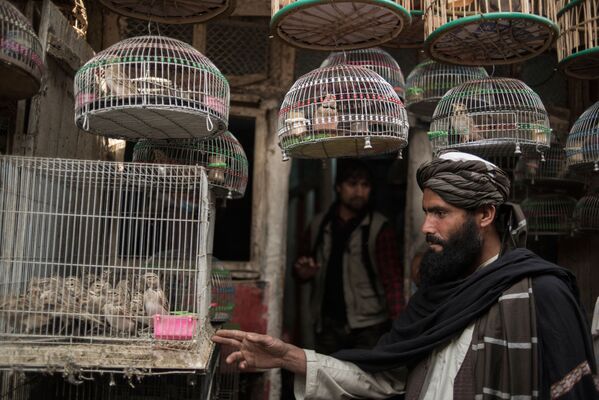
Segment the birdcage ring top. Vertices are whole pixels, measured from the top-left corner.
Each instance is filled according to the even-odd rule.
[[[41,79],[45,69],[44,64],[42,46],[39,39],[34,32],[29,21],[16,7],[5,0],[0,0],[0,98],[17,100],[29,97],[38,92],[41,84]]]
[[[379,75],[368,68],[343,64],[317,69],[299,78],[286,95],[280,110],[278,130],[279,143],[285,155],[301,158],[326,158],[367,156],[399,151],[407,145],[408,123],[405,108],[391,85]]]
[[[154,0],[129,1],[127,0],[99,0],[103,5],[115,12],[122,15],[139,19],[162,23],[173,24],[192,24],[204,22],[214,18],[228,15],[235,9],[236,0],[206,0],[198,1]]]
[[[569,168],[584,171],[599,171],[599,100],[586,110],[582,114],[573,125],[568,136],[566,144],[566,150]]]
[[[463,65],[497,65],[521,62],[539,55],[550,47],[558,36],[560,27],[551,19],[555,18],[555,7],[550,0],[522,0],[518,2],[493,3],[482,0],[426,0],[428,9],[424,16],[427,35],[425,42],[425,51],[429,57],[438,61]]]
[[[189,44],[175,39],[159,36],[142,36],[126,39],[102,51],[84,65],[75,75],[75,119],[77,126],[85,130],[107,136],[134,140],[143,139],[184,139],[213,136],[225,132],[228,122],[230,89],[227,80],[213,63]]]
[[[366,48],[381,44],[397,36],[412,21],[409,11],[395,1],[389,0],[272,0],[272,8],[271,31],[293,46],[311,49],[326,50],[336,50]]]

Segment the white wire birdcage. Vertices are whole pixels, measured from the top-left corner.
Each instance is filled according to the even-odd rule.
[[[599,231],[599,193],[591,193],[581,198],[577,203],[573,213],[574,227],[575,231]]]
[[[211,347],[208,334],[209,274],[206,261],[209,205],[207,177],[203,167],[1,156],[0,161],[0,328],[0,369],[18,365],[27,370],[39,370],[72,368],[89,370],[164,369],[178,370],[201,369]]]
[[[443,62],[465,65],[494,65],[516,63],[535,57],[549,48],[558,36],[559,28],[555,22],[556,12],[555,0],[423,0],[425,5],[425,32],[427,36],[425,43],[425,50],[430,58]]]
[[[399,98],[403,101],[405,100],[405,82],[403,74],[399,65],[395,59],[387,52],[379,48],[372,48],[368,49],[362,49],[331,53],[321,64],[321,68],[331,66],[344,64],[363,67],[370,69],[378,74],[393,87]]]
[[[468,81],[489,78],[485,68],[479,67],[461,66],[438,63],[431,60],[427,60],[417,65],[407,78],[406,91],[406,108],[414,114],[426,117],[431,117],[440,99],[446,94],[448,90]]]
[[[232,133],[228,131],[211,139],[166,140],[158,141],[142,140],[136,143],[133,152],[133,162],[139,162],[169,164],[198,165],[205,167],[208,175],[208,182],[217,197],[230,199],[243,197],[249,177],[249,169],[247,157],[240,143]]]
[[[336,65],[331,67],[319,68],[304,75],[297,80],[286,95],[279,112],[278,136],[284,159],[288,156],[300,158],[326,158],[366,156],[397,152],[407,145],[409,127],[405,108],[391,85],[375,72],[367,68],[349,65]]]
[[[32,96],[38,92],[41,84],[41,79],[45,69],[42,46],[29,21],[18,9],[6,0],[0,0],[0,98],[13,99],[23,99]]]
[[[568,136],[566,146],[566,151],[569,168],[581,171],[599,171],[599,100],[586,110],[577,120],[572,127]]]
[[[557,20],[560,26],[560,35],[557,41],[557,49],[559,65],[567,75],[581,79],[599,79],[599,3],[595,0],[558,0]]]
[[[76,74],[74,85],[76,125],[83,129],[106,136],[132,140],[143,139],[184,139],[213,136],[225,131],[228,124],[230,88],[226,79],[212,62],[190,45],[175,39],[158,36],[142,36],[126,39],[102,51],[84,65]]]
[[[430,127],[429,136],[435,153],[447,149],[456,149],[482,156],[519,154],[533,151],[542,152],[549,147],[551,140],[551,131],[548,114],[539,96],[522,81],[509,78],[489,78],[466,82],[448,91],[439,102],[435,110]]]
[[[556,194],[542,194],[528,197],[521,202],[521,207],[526,219],[529,235],[537,236],[558,235],[567,235],[571,233],[572,225],[572,217],[576,203],[575,199],[566,195]]]
[[[205,22],[212,19],[230,14],[234,9],[236,4],[236,0],[203,0],[199,1],[195,0],[184,1],[178,0],[138,0],[134,1],[126,0],[99,0],[103,5],[115,12],[122,15],[148,21],[171,24],[193,24]]]
[[[379,45],[397,36],[404,28],[410,24],[410,0],[271,0],[271,30],[284,40],[293,46],[311,49],[336,51],[337,50],[366,48]]]
[[[224,268],[213,265],[211,273],[211,294],[210,317],[212,323],[222,324],[230,320],[235,304],[235,292],[231,272]]]

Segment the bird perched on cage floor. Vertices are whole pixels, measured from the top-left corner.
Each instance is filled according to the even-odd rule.
[[[125,70],[127,64],[121,63],[117,64],[113,63],[114,64],[109,64],[98,69],[99,88],[101,97],[108,96],[114,96],[123,97],[135,95],[139,92],[135,84],[128,76]]]
[[[149,319],[146,315],[144,301],[144,293],[140,291],[136,291],[132,296],[129,305],[129,313],[134,319],[138,323],[145,326],[149,325]]]
[[[90,287],[87,291],[87,294],[85,298],[85,303],[87,312],[94,314],[98,314],[102,313],[103,307],[106,302],[106,295],[108,288],[105,284],[100,281],[95,281]]]
[[[113,329],[119,332],[132,334],[136,329],[136,323],[128,316],[126,312],[126,308],[121,305],[114,304],[109,302],[103,306],[103,310],[104,318],[107,324]]]
[[[338,122],[336,118],[338,114],[337,109],[336,98],[334,94],[326,94],[323,99],[320,105],[313,114],[313,128],[315,132],[335,133]]]
[[[452,135],[458,136],[456,140],[451,143],[465,143],[483,139],[477,131],[477,128],[472,117],[468,113],[468,109],[465,104],[458,102],[453,104],[452,105],[452,115],[450,119],[451,126],[450,131]]]
[[[144,278],[145,287],[144,294],[144,307],[147,315],[151,317],[157,314],[162,315],[168,314],[168,306],[164,292],[161,287],[159,276],[154,273],[145,273]]]

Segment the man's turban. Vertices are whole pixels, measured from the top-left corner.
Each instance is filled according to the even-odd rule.
[[[449,204],[465,209],[474,209],[483,205],[492,205],[499,206],[507,200],[510,188],[510,181],[505,172],[493,164],[474,155],[458,152],[450,152],[420,166],[417,172],[417,181],[421,189],[429,188]]]

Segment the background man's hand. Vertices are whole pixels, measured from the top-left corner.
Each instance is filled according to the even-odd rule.
[[[315,276],[321,266],[311,257],[300,257],[294,265],[295,275],[302,281],[306,281],[311,279]]]
[[[231,364],[236,363],[241,370],[246,371],[250,371],[259,369],[284,368],[289,370],[294,373],[305,374],[306,366],[305,354],[303,350],[297,347],[270,336],[236,330],[218,330],[212,338],[214,342],[234,347],[236,350],[226,358],[226,363]]]

